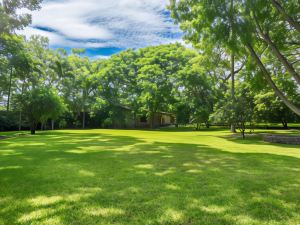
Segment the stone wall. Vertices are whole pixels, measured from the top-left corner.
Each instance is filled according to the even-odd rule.
[[[300,145],[300,136],[293,136],[277,135],[264,135],[263,139],[265,140],[263,141],[274,143],[287,144],[296,145]]]

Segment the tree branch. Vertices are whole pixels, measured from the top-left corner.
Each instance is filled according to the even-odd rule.
[[[283,103],[295,113],[300,116],[300,108],[299,108],[289,101],[287,97],[280,91],[272,79],[271,75],[269,73],[266,68],[263,64],[261,60],[255,51],[250,43],[246,43],[246,46],[249,51],[251,55],[254,59],[260,68],[269,85],[271,86],[275,93],[283,102]]]
[[[299,85],[300,85],[300,75],[297,73],[292,64],[289,63],[287,59],[279,50],[273,41],[272,41],[270,36],[268,35],[270,34],[264,33],[264,32],[258,21],[256,15],[255,17],[255,13],[253,13],[254,20],[257,26],[259,33],[262,37],[265,42],[269,45],[273,53],[277,58],[284,66],[288,72],[292,75]]]
[[[277,0],[271,0],[272,5],[276,8],[279,13],[283,15],[283,16],[287,21],[290,25],[290,26],[294,28],[299,32],[300,32],[300,23],[290,16],[289,16],[285,10]]]

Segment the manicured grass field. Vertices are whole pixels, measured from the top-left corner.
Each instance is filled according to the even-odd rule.
[[[198,225],[251,224],[264,225],[262,224],[300,225],[300,147],[265,143],[255,136],[246,140],[230,137],[227,131],[218,130],[194,132],[182,129],[179,133],[172,129],[160,131],[133,131],[111,130],[61,131],[39,133],[35,136],[23,136],[0,140],[0,225],[24,224],[33,225],[47,224],[51,225],[62,224],[70,225],[117,224],[193,224]]]

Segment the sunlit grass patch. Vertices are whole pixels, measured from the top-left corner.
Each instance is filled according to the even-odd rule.
[[[78,130],[45,132],[39,133],[35,136],[25,136],[0,140],[0,224],[37,225],[43,224],[64,225],[75,224],[79,225],[112,224],[132,225],[139,224],[172,224],[264,225],[297,225],[300,220],[300,148],[295,146],[265,143],[259,138],[242,139],[229,137],[230,133],[224,130],[207,130],[199,132],[176,130],[158,131],[110,130]]]

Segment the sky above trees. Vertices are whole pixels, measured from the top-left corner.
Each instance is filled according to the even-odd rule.
[[[87,48],[87,54],[91,57],[104,57],[128,48],[138,48],[153,45],[177,42],[181,42],[181,33],[178,27],[174,24],[166,7],[168,0],[100,0],[44,0],[41,10],[32,12],[32,25],[19,32],[28,36],[35,34],[40,34],[49,38],[51,47],[55,48],[62,47],[67,49],[74,48]]]

